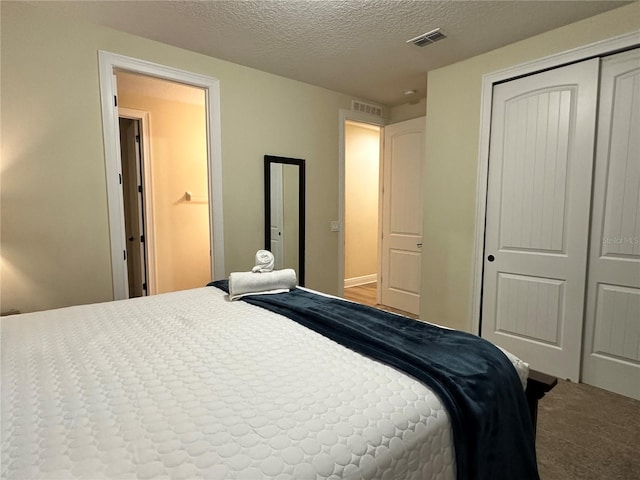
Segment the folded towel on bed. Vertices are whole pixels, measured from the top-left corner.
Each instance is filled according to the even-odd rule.
[[[229,277],[229,295],[231,300],[235,300],[247,295],[265,294],[284,293],[296,287],[297,280],[295,270],[291,269],[284,269],[270,272],[259,273],[249,272],[232,272]]]
[[[255,257],[255,265],[251,271],[255,273],[259,272],[261,273],[274,271],[273,270],[275,262],[273,254],[267,250],[258,250]]]

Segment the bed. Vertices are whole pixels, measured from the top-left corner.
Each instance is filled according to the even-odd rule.
[[[2,317],[1,412],[1,471],[3,479],[42,479],[107,478],[136,479],[336,479],[340,478],[453,480],[463,478],[483,478],[471,463],[462,470],[458,449],[468,448],[452,428],[456,423],[441,396],[414,376],[336,341],[278,311],[291,294],[313,296],[313,300],[339,302],[347,308],[368,308],[301,289],[286,294],[247,297],[241,301],[229,301],[222,282],[211,286],[156,296]],[[526,438],[489,460],[509,470],[512,464],[530,461],[533,438]],[[509,382],[516,382],[523,400],[527,366],[517,359],[504,357],[512,370]],[[531,421],[519,406],[518,422],[533,431]],[[549,387],[537,382],[536,398],[540,398]],[[264,299],[276,301],[276,307],[257,305]],[[490,428],[501,432],[506,425],[492,423]],[[534,465],[527,478],[537,478],[534,453]],[[485,449],[485,444],[474,444],[468,450]],[[482,439],[474,432],[468,431],[469,438]],[[529,403],[535,412],[535,398]],[[505,416],[504,424],[513,423]]]

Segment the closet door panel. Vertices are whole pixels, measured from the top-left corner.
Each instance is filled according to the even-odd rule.
[[[605,58],[602,62],[600,102],[598,124],[596,160],[594,175],[591,240],[589,264],[582,379],[586,383],[629,396],[640,399],[640,133],[640,49]]]
[[[564,378],[579,380],[588,246],[589,219],[596,113],[599,60],[594,59],[514,80],[494,86],[489,162],[482,317],[482,336],[514,353],[538,370]]]

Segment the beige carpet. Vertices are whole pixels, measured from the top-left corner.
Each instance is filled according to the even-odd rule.
[[[640,402],[584,384],[577,384],[565,381],[559,381],[558,385],[540,401],[537,438],[538,463],[541,480],[640,480]]]

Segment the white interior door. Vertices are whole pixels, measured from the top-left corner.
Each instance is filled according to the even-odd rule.
[[[271,234],[271,251],[274,256],[274,269],[282,269],[284,264],[284,237],[283,188],[283,164],[279,163],[271,163],[270,168],[270,184],[271,188],[270,193],[271,197],[270,202],[271,216],[270,236]]]
[[[588,281],[582,380],[587,383],[635,398],[640,400],[640,48],[606,58],[602,61],[600,101],[594,183],[590,256]]]
[[[148,239],[148,235],[146,231],[146,225],[144,201],[144,195],[148,193],[144,190],[144,184],[142,164],[142,144],[141,146],[142,136],[140,126],[140,120],[134,120],[133,125],[134,130],[133,135],[135,150],[135,169],[137,189],[137,212],[138,216],[137,220],[139,227],[139,256],[140,260],[139,264],[140,274],[142,285],[142,295],[148,295],[147,268],[148,261],[146,243]]]
[[[384,139],[382,185],[382,220],[380,298],[381,304],[419,315],[422,235],[422,165],[424,158],[425,117],[422,117],[384,127]]]
[[[594,138],[599,59],[587,61],[510,81],[494,86],[490,146],[485,245],[482,316],[482,336],[516,354],[540,371],[575,381],[579,380],[584,307]]]
[[[126,259],[127,263],[129,298],[139,297],[146,294],[145,256],[143,239],[144,235],[144,229],[142,205],[140,200],[142,195],[140,177],[139,158],[139,133],[137,120],[121,118],[120,123],[123,198],[125,219],[125,231],[127,238]]]

